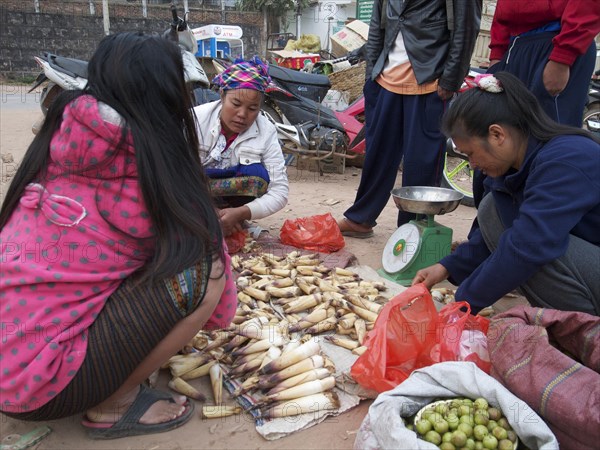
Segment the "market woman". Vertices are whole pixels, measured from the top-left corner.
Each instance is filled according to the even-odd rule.
[[[236,296],[218,219],[197,152],[198,141],[183,74],[183,64],[179,47],[162,38],[135,33],[120,33],[103,38],[88,65],[88,86],[82,91],[67,91],[52,104],[42,128],[29,148],[8,191],[0,215],[0,299],[2,334],[0,345],[0,409],[5,415],[21,420],[52,420],[84,412],[84,424],[91,438],[106,439],[166,431],[182,425],[192,417],[194,403],[182,396],[145,387],[144,381],[210,321],[216,326],[227,326],[235,312]]]
[[[459,286],[455,299],[469,301],[474,312],[493,303],[517,287],[533,306],[600,314],[600,142],[585,131],[555,123],[545,115],[533,94],[514,76],[505,72],[485,76],[476,80],[478,86],[460,95],[444,116],[443,131],[454,140],[459,151],[468,157],[471,165],[487,174],[484,197],[467,241],[438,263],[418,272],[412,283],[423,282],[429,287],[445,279]]]
[[[264,218],[282,209],[287,202],[288,182],[284,159],[275,127],[260,111],[265,89],[269,84],[268,66],[257,57],[248,61],[238,60],[212,81],[220,88],[220,100],[194,107],[197,120],[197,129],[200,141],[200,156],[206,172],[211,179],[210,184],[213,193],[219,201],[221,223],[226,236],[243,229],[245,221]]]

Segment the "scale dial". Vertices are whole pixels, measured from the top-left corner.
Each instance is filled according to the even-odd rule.
[[[421,243],[421,238],[419,228],[413,224],[409,223],[403,225],[396,230],[388,240],[384,248],[382,256],[382,264],[385,271],[391,274],[400,272],[410,265],[410,263],[417,257]]]

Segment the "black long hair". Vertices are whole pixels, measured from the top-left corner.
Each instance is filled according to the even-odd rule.
[[[533,137],[542,142],[546,142],[555,137],[566,134],[583,136],[598,141],[592,133],[582,129],[557,123],[550,118],[543,110],[536,98],[518,78],[507,72],[498,72],[494,76],[500,81],[503,91],[499,93],[491,93],[478,88],[472,88],[458,96],[444,115],[442,122],[442,131],[447,136],[470,136],[484,138],[488,136],[489,126],[493,124],[506,125],[515,129],[525,137]]]
[[[35,180],[43,182],[48,159],[50,141],[61,125],[63,109],[75,98],[88,93],[120,113],[125,123],[121,142],[116,148],[115,154],[125,149],[124,143],[127,132],[131,133],[135,150],[138,178],[145,203],[154,227],[156,242],[153,255],[140,274],[140,281],[165,279],[191,266],[208,254],[214,259],[222,258],[222,232],[199,156],[199,145],[190,98],[186,88],[182,58],[179,48],[171,42],[162,38],[141,33],[120,33],[106,37],[101,41],[88,65],[88,84],[84,91],[63,92],[49,109],[47,117],[40,131],[29,147],[10,187],[0,214],[0,227],[5,225],[17,204],[27,184]]]

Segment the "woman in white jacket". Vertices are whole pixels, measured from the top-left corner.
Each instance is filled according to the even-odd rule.
[[[256,57],[249,61],[237,61],[212,81],[220,87],[221,100],[195,107],[201,159],[206,172],[211,179],[211,189],[219,201],[221,223],[226,236],[242,229],[244,221],[264,218],[282,209],[288,201],[288,180],[284,161],[275,126],[260,113],[264,92],[270,81],[266,64]]]

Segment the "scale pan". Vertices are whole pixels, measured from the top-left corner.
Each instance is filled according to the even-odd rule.
[[[391,194],[398,209],[412,213],[430,215],[440,215],[451,212],[457,208],[464,196],[460,193],[451,189],[435,187],[419,186],[409,186],[400,188],[392,189]]]

